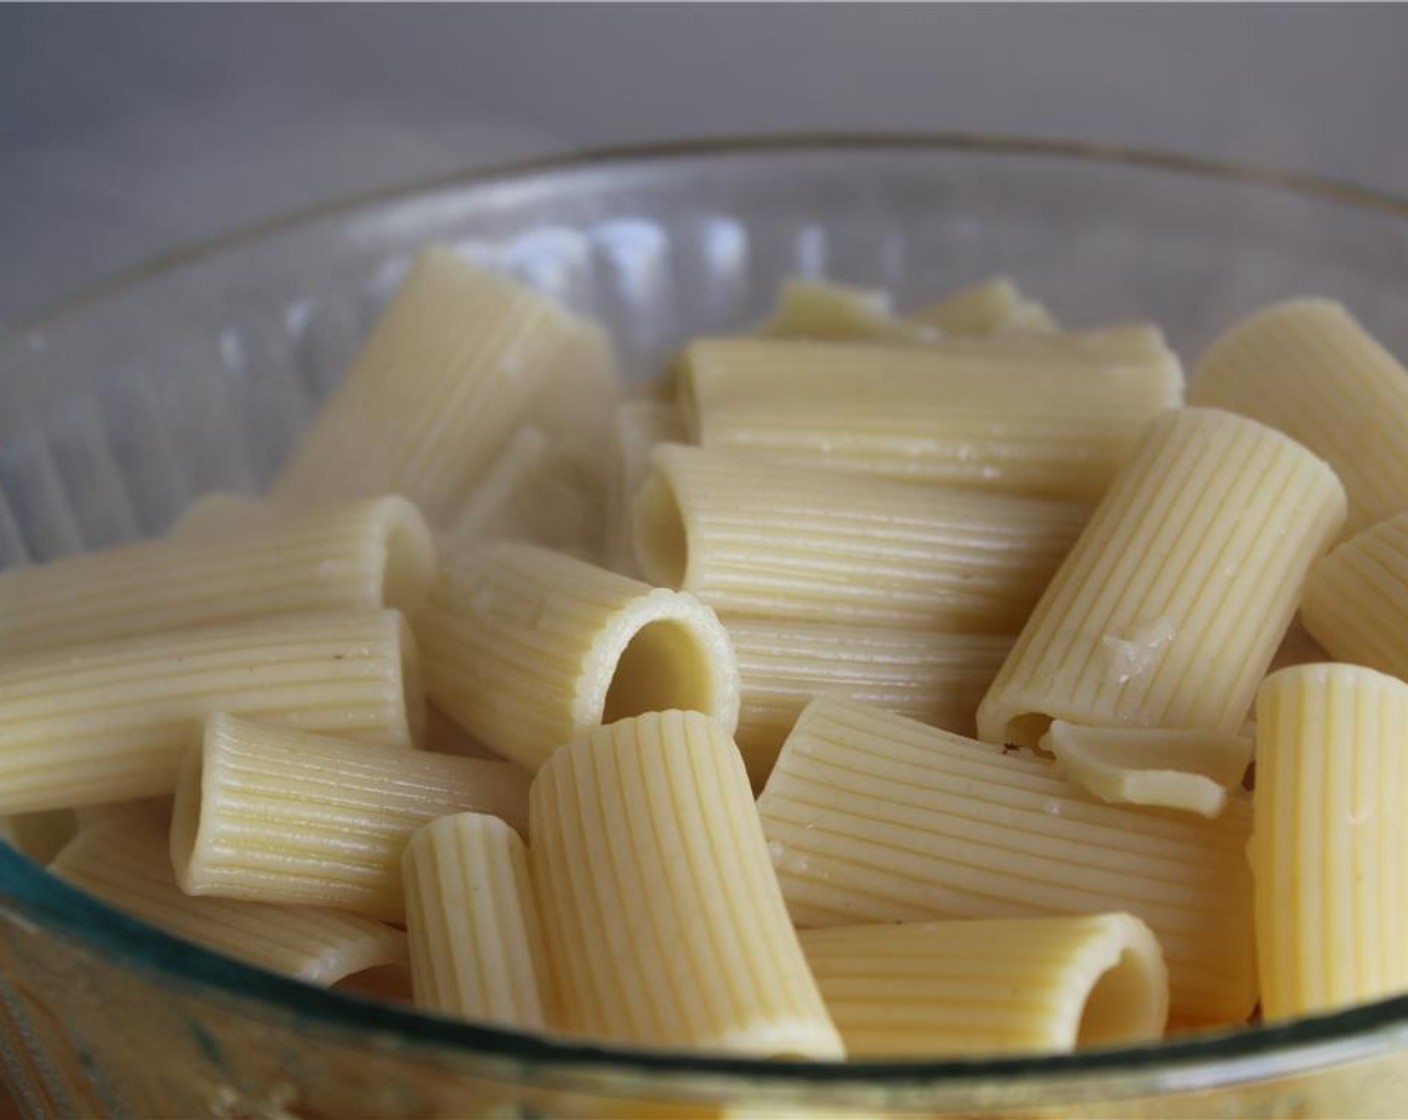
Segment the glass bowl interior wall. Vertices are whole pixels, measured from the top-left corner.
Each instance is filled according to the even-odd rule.
[[[0,568],[160,532],[204,489],[259,490],[270,478],[421,244],[438,241],[559,297],[609,326],[631,378],[647,376],[684,337],[739,328],[762,316],[786,275],[823,276],[892,290],[902,307],[1002,271],[1073,327],[1154,318],[1190,367],[1209,339],[1239,316],[1270,301],[1312,293],[1342,300],[1391,348],[1408,355],[1408,207],[1358,191],[1164,158],[1030,142],[906,137],[702,144],[611,153],[473,176],[312,212],[181,254],[0,334]],[[641,1055],[563,1045],[421,1017],[270,977],[172,940],[76,894],[0,844],[0,1069],[33,1115],[295,1117],[720,1115],[730,1104],[798,1115],[1283,1115],[1370,1113],[1408,1110],[1408,999],[1284,1028],[1196,1039],[1155,1049],[1037,1061],[815,1067]]]

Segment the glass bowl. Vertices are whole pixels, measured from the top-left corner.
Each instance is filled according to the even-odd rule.
[[[904,304],[1004,271],[1073,326],[1153,317],[1191,365],[1211,335],[1259,304],[1303,293],[1341,298],[1391,347],[1408,354],[1408,204],[1345,185],[1164,155],[1017,139],[915,136],[819,137],[661,146],[597,153],[454,178],[311,211],[172,255],[0,334],[0,567],[159,532],[205,488],[256,490],[268,480],[420,244],[439,240],[558,296],[610,326],[631,376],[643,376],[686,335],[737,328],[762,314],[782,276],[801,273],[890,288]],[[1053,1059],[819,1065],[694,1057],[564,1044],[442,1020],[268,975],[163,935],[80,894],[0,844],[0,1070],[25,1112],[56,1116],[282,1118],[782,1115],[1205,1116],[1408,1115],[1408,998],[1284,1026]]]

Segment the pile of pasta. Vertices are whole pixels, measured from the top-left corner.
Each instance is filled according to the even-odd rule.
[[[626,395],[601,329],[522,286],[434,247],[421,255],[267,496],[207,495],[161,538],[0,573],[0,806],[11,842],[112,906],[218,951],[317,985],[357,985],[443,1016],[625,1046],[812,1059],[1052,1053],[1325,1012],[1408,990],[1408,374],[1342,307],[1322,299],[1285,302],[1235,325],[1203,356],[1190,386],[1159,328],[1143,322],[1074,333],[1001,278],[902,316],[883,293],[795,280],[783,286],[774,315],[749,334],[692,340],[657,380]]]

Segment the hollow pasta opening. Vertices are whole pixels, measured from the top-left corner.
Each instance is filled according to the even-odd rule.
[[[1042,738],[1050,728],[1053,717],[1040,713],[1027,713],[1015,717],[1007,722],[1002,742],[1035,749]]]
[[[1087,996],[1079,1022],[1077,1047],[1126,1042],[1143,1038],[1156,1037],[1164,1023],[1149,1023],[1154,987],[1163,980],[1153,974],[1147,954],[1135,945],[1125,945],[1114,963],[1099,975]]]
[[[182,763],[172,809],[170,828],[170,852],[173,868],[177,878],[184,888],[189,890],[188,881],[200,825],[206,753],[204,730],[198,729]]]
[[[647,623],[630,638],[618,660],[605,697],[602,722],[609,723],[648,712],[678,709],[714,714],[719,701],[714,686],[715,670],[711,651],[692,627],[681,621],[665,619]]]
[[[434,573],[434,542],[422,517],[409,503],[397,499],[385,532],[385,558],[381,583],[382,604],[410,615],[417,610],[427,595]]]
[[[427,718],[427,701],[420,669],[418,647],[414,636],[404,616],[399,616],[398,650],[401,670],[402,692],[410,741],[417,748],[422,747],[425,741]]]
[[[636,497],[633,511],[635,543],[638,561],[647,580],[654,584],[678,589],[684,583],[688,565],[688,539],[684,516],[673,488],[662,473],[656,471],[649,476]]]

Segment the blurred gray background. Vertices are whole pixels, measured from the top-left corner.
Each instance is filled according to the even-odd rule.
[[[1162,147],[1325,174],[1408,195],[1408,6],[804,5],[532,5],[297,7],[0,6],[0,324],[172,246],[311,202],[524,156],[647,139],[803,129],[989,130]]]

